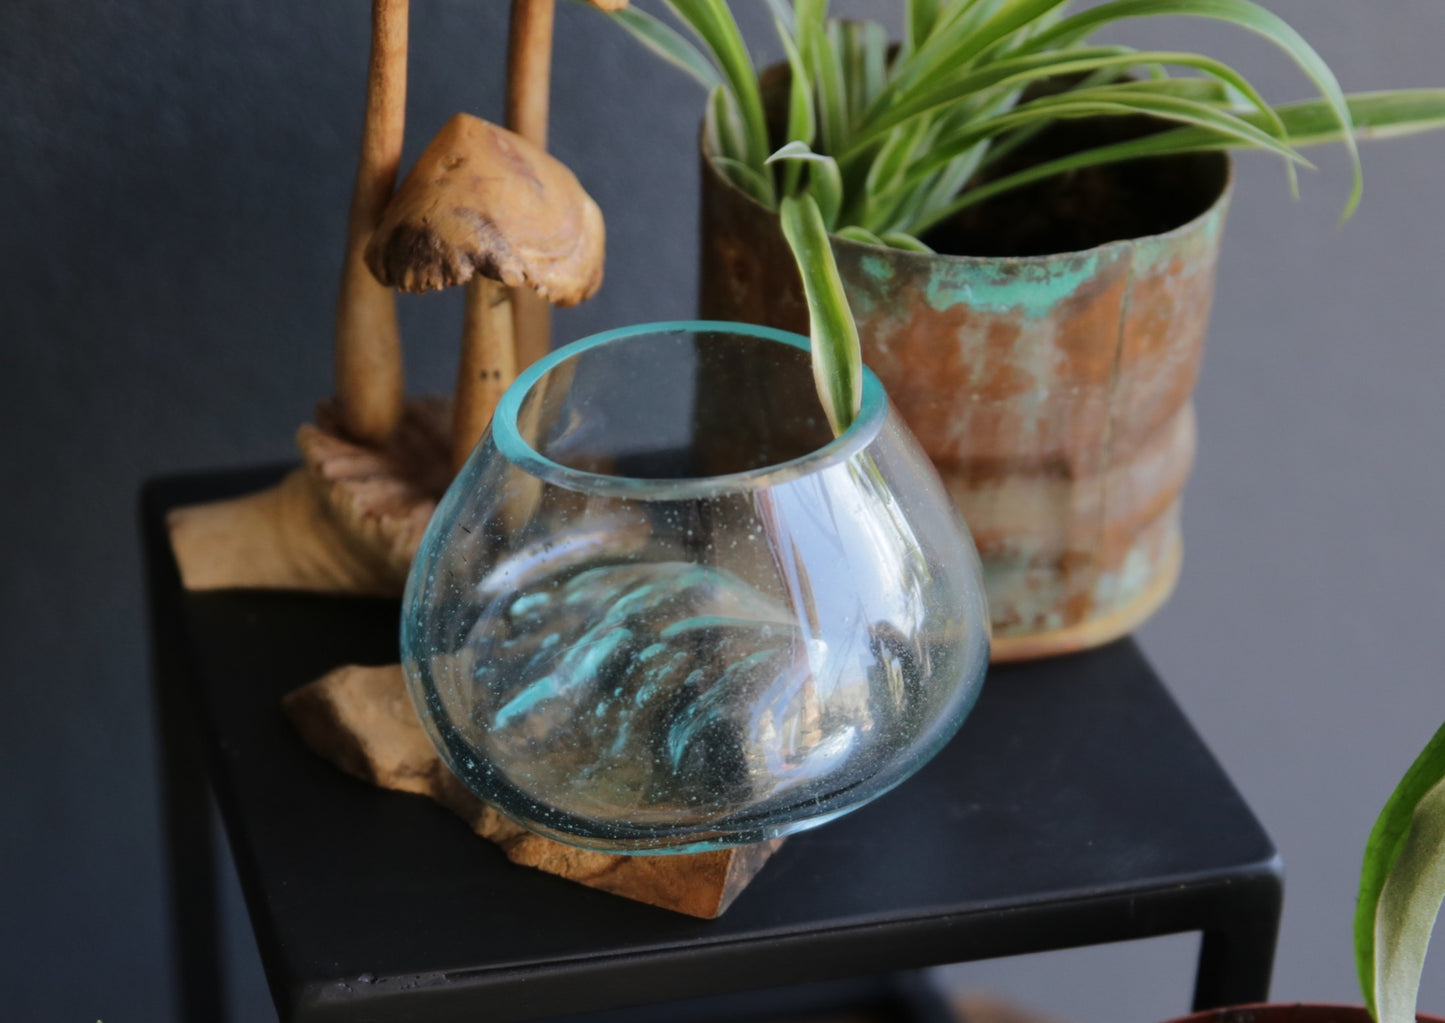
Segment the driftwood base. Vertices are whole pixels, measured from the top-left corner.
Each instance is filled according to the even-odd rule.
[[[352,775],[383,788],[425,795],[459,815],[477,834],[499,845],[511,861],[619,895],[696,917],[715,918],[726,909],[778,847],[782,840],[726,851],[670,856],[633,856],[605,854],[570,847],[525,830],[473,796],[440,760],[413,710],[399,664],[381,667],[343,667],[287,695],[282,702],[286,713],[308,745],[321,756]]]
[[[423,400],[409,403],[404,420],[390,440],[380,447],[368,447],[344,437],[328,403],[318,408],[318,424],[301,426],[296,438],[305,464],[272,488],[232,500],[176,509],[166,520],[183,585],[189,590],[255,588],[388,596],[400,594],[415,550],[451,475],[448,441],[450,411],[443,401]]]

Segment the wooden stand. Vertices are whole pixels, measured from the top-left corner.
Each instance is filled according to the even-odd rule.
[[[657,856],[614,855],[573,848],[527,831],[473,796],[441,761],[416,716],[407,693],[400,665],[377,667],[344,666],[285,696],[282,707],[308,746],[345,772],[383,788],[427,796],[459,815],[475,833],[499,845],[511,861],[622,896],[696,917],[714,918],[722,914],[782,842],[778,840],[730,850],[687,855]]]
[[[296,437],[305,465],[268,490],[237,499],[175,509],[166,519],[183,584],[189,590],[254,588],[387,596],[400,595],[413,556],[438,501],[451,479],[449,448],[450,411],[446,402],[436,399],[410,401],[399,429],[381,446],[362,445],[345,436],[329,401],[318,407],[317,425],[302,425]]]

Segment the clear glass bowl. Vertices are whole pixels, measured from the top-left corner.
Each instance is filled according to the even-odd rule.
[[[416,709],[447,764],[476,794],[535,832],[573,845],[614,852],[692,852],[766,840],[826,822],[879,796],[912,774],[953,736],[978,696],[988,659],[988,617],[974,544],[932,468],[871,373],[866,372],[860,416],[842,436],[833,437],[815,394],[806,339],[785,332],[729,323],[679,322],[618,329],[561,348],[526,371],[503,397],[492,425],[437,508],[411,572],[403,605],[402,657]]]

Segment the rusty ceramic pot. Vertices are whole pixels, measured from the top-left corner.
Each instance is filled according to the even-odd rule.
[[[1196,427],[1191,397],[1201,356],[1230,181],[1228,159],[1208,153],[1197,215],[1172,231],[1063,254],[1004,258],[920,254],[833,238],[839,268],[860,329],[864,357],[937,467],[972,531],[982,558],[993,625],[995,661],[1039,657],[1097,646],[1133,630],[1162,604],[1175,586],[1181,563],[1180,496],[1192,463]],[[776,215],[731,185],[703,159],[701,316],[762,324],[807,333],[807,316],[799,280]]]
[[[1273,1004],[1235,1007],[1205,1011],[1175,1020],[1170,1023],[1374,1023],[1368,1012],[1363,1006],[1349,1006],[1298,1004]],[[1440,1017],[1419,1014],[1417,1018],[1420,1023],[1445,1023]]]

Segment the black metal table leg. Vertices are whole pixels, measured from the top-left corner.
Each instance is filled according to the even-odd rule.
[[[1283,899],[1283,885],[1277,874],[1250,886],[1252,890],[1226,924],[1203,931],[1193,1004],[1196,1011],[1231,1005],[1251,1004],[1266,1001],[1268,997]]]
[[[168,885],[170,933],[178,1018],[186,1023],[197,1021],[224,1023],[224,995],[215,864],[215,842],[204,756],[193,697],[186,685],[179,644],[166,625],[178,621],[180,607],[175,607],[176,583],[162,584],[152,567],[149,582],[152,616],[152,678],[159,751],[158,763]]]
[[[896,1014],[889,1017],[903,1023],[957,1023],[958,1017],[945,994],[935,982],[931,973],[925,970],[904,971],[891,978],[896,1001]]]

